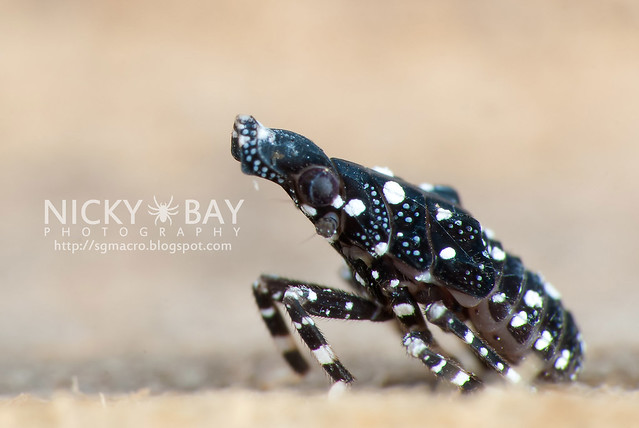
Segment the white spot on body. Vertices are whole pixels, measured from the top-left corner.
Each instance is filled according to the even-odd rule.
[[[417,186],[421,189],[427,192],[430,192],[434,190],[434,185],[433,185],[429,183],[422,183]]]
[[[301,204],[300,209],[308,216],[314,216],[317,214],[317,210],[313,207],[309,205],[305,204]]]
[[[543,303],[543,300],[540,295],[536,291],[532,290],[528,290],[525,294],[524,297],[524,301],[526,305],[532,308],[537,307],[541,307]]]
[[[345,309],[349,311],[351,311],[353,308],[353,302],[349,302],[351,301],[345,303]]]
[[[300,289],[296,287],[292,287],[287,290],[284,294],[284,299],[288,298],[296,300],[299,300],[302,295],[302,293]]]
[[[448,219],[452,217],[452,212],[449,210],[439,207],[437,210],[436,217],[437,221],[440,221]]]
[[[415,338],[410,338],[407,344],[405,341],[405,344],[410,355],[414,357],[419,358],[421,353],[425,350],[427,349],[427,347],[423,341]]]
[[[374,270],[371,272],[371,276],[375,279],[378,279],[379,278],[379,274],[378,271]]]
[[[506,254],[501,248],[494,246],[491,251],[491,256],[494,260],[498,260],[500,261],[505,259],[506,255]]]
[[[498,362],[496,365],[497,370],[501,372],[503,371],[505,367],[504,366],[501,362]]]
[[[418,281],[428,283],[432,281],[432,277],[430,271],[425,271],[416,276],[415,275],[415,280]]]
[[[251,139],[250,136],[246,135],[238,135],[237,139],[239,147],[242,148],[245,144],[249,143],[250,139]]]
[[[387,167],[378,166],[374,166],[372,169],[377,172],[391,177],[394,177],[394,173]]]
[[[323,345],[316,349],[312,351],[313,354],[319,363],[323,365],[330,364],[335,362],[335,357],[331,349],[328,345]]]
[[[379,256],[385,255],[388,250],[388,244],[385,242],[379,242],[374,248],[375,253]]]
[[[390,286],[393,288],[397,287],[400,283],[401,282],[397,279],[392,279],[390,282]]]
[[[488,354],[488,349],[484,347],[482,347],[479,349],[480,355],[483,355],[481,356],[486,357]]]
[[[563,349],[560,356],[555,362],[554,367],[559,370],[564,370],[567,366],[569,362],[571,356],[571,352],[569,350],[565,349]]]
[[[405,194],[404,190],[401,185],[396,182],[392,181],[387,181],[384,185],[383,189],[384,195],[387,201],[391,204],[398,204],[402,202],[405,198]]]
[[[340,195],[338,195],[333,199],[332,204],[333,207],[338,209],[342,207],[344,203],[344,202]]]
[[[261,140],[266,140],[270,138],[273,134],[273,131],[266,127],[265,127],[260,123],[256,121],[258,126],[257,127],[257,138]]]
[[[491,299],[494,303],[502,303],[506,300],[506,296],[505,293],[500,292],[500,293],[495,294]]]
[[[521,381],[521,377],[516,371],[511,368],[510,368],[505,372],[505,377],[512,383],[517,383]]]
[[[431,372],[432,371],[435,373],[440,373],[442,369],[446,366],[447,362],[443,359],[441,359],[439,363],[431,368]]]
[[[315,325],[314,321],[309,317],[303,317],[302,320],[302,324],[305,325]]]
[[[400,304],[393,306],[393,310],[396,315],[400,317],[413,315],[414,313],[414,306],[407,303],[400,303]]]
[[[456,252],[454,248],[450,247],[446,247],[440,251],[439,256],[444,259],[447,260],[454,258],[456,256]]]
[[[470,378],[470,376],[466,373],[459,371],[451,381],[454,384],[459,386],[463,386]]]
[[[359,274],[360,273],[355,273],[355,277],[356,281],[362,285],[362,286],[366,286],[366,282],[365,281]]]
[[[428,315],[430,319],[436,320],[440,318],[445,314],[447,309],[446,308],[443,304],[439,303],[432,303],[428,308]]]
[[[552,336],[549,331],[545,330],[544,330],[536,341],[534,345],[535,349],[540,351],[545,349],[551,344],[553,340]]]
[[[345,205],[344,210],[347,214],[348,215],[352,217],[355,217],[359,215],[363,212],[364,212],[366,208],[364,204],[361,200],[357,199],[352,199]]]
[[[511,320],[510,325],[515,328],[521,327],[522,326],[527,323],[528,315],[525,311],[520,311],[519,313],[515,314]]]
[[[312,302],[316,301],[317,299],[317,295],[314,291],[310,290],[308,290],[307,295],[308,300]]]
[[[465,334],[464,339],[467,342],[465,343],[471,344],[473,341],[475,337],[473,333],[470,331],[469,331]]]
[[[263,318],[270,318],[274,316],[276,312],[274,307],[268,307],[270,308],[261,309],[260,312]]]

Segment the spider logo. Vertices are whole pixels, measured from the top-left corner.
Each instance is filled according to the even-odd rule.
[[[155,225],[157,225],[159,220],[164,223],[168,220],[171,226],[172,225],[172,221],[171,217],[177,214],[178,205],[171,207],[173,196],[171,196],[169,203],[160,203],[159,204],[154,194],[155,207],[148,205],[149,208],[148,213],[152,215],[156,216],[155,221]]]

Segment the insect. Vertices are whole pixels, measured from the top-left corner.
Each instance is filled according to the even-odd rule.
[[[572,315],[561,303],[559,293],[539,275],[524,268],[521,259],[505,251],[499,241],[462,207],[456,191],[447,185],[412,185],[384,169],[370,169],[342,159],[327,157],[321,149],[304,136],[281,129],[268,129],[251,116],[241,115],[236,118],[231,140],[233,158],[241,162],[242,172],[276,182],[286,191],[295,204],[314,225],[317,233],[326,239],[341,256],[350,270],[352,292],[277,276],[263,275],[253,284],[253,292],[263,320],[289,365],[302,375],[310,368],[292,338],[280,309],[282,305],[304,343],[334,382],[350,383],[355,379],[338,359],[314,321],[314,317],[381,322],[395,320],[403,334],[402,343],[409,355],[422,361],[435,376],[456,386],[463,392],[475,390],[483,384],[481,379],[444,352],[428,329],[431,324],[456,336],[468,346],[483,365],[493,369],[508,381],[518,383],[523,378],[514,368],[526,358],[537,357],[542,364],[535,378],[542,381],[573,381],[582,366],[584,344]]]
[[[148,205],[149,211],[148,209],[149,214],[156,216],[154,224],[157,225],[159,219],[161,223],[166,223],[167,219],[169,222],[172,226],[172,216],[176,215],[178,207],[177,205],[172,207],[171,206],[173,199],[172,195],[168,203],[159,203],[154,195],[155,207]]]

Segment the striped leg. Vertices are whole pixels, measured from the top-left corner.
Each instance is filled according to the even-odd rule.
[[[291,289],[285,293],[283,302],[295,327],[303,340],[323,369],[327,372],[334,382],[340,382],[351,383],[354,379],[350,372],[345,368],[335,355],[324,337],[312,319],[302,305],[302,299],[297,290]]]
[[[425,323],[423,316],[417,303],[406,287],[391,286],[390,298],[393,312],[401,324],[404,331],[408,332],[402,340],[410,355],[421,360],[430,370],[434,375],[455,385],[463,392],[469,392],[482,386],[481,382],[471,373],[465,370],[455,361],[442,353]]]
[[[352,382],[353,378],[335,356],[331,348],[313,321],[311,316],[339,319],[382,321],[392,319],[392,314],[373,302],[353,294],[313,284],[307,284],[282,278],[263,275],[254,285],[254,294],[262,316],[270,332],[287,361],[296,372],[303,374],[308,370],[308,365],[296,347],[282,316],[274,303],[279,302],[283,303],[300,336],[318,361],[334,381]]]
[[[457,386],[463,392],[470,392],[481,387],[482,383],[471,373],[465,370],[457,363],[453,360],[431,350],[430,347],[430,335],[420,331],[415,331],[407,334],[403,337],[403,342],[410,355],[421,360],[430,370],[437,377],[448,381]]]
[[[498,372],[506,377],[506,379],[513,383],[518,383],[521,379],[520,375],[484,341],[474,334],[472,330],[451,311],[444,306],[441,302],[434,302],[427,306],[425,312],[429,321],[439,327],[444,331],[453,334],[466,342],[479,359]]]
[[[253,291],[256,302],[262,317],[277,347],[280,351],[285,359],[294,371],[303,375],[309,370],[308,364],[299,351],[279,310],[275,305],[274,301],[281,301],[284,293],[282,292],[271,293],[267,285],[261,277],[260,279],[253,284]]]
[[[415,331],[422,331],[431,337],[431,343],[435,344],[428,330],[423,316],[417,303],[406,287],[402,287],[394,286],[389,293],[389,298],[394,315],[400,323],[401,327],[404,332]]]

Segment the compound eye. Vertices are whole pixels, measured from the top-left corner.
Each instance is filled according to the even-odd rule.
[[[335,175],[329,169],[318,167],[311,167],[303,172],[298,179],[298,187],[300,192],[300,196],[305,202],[314,207],[320,207],[330,205],[339,193],[339,184]]]

